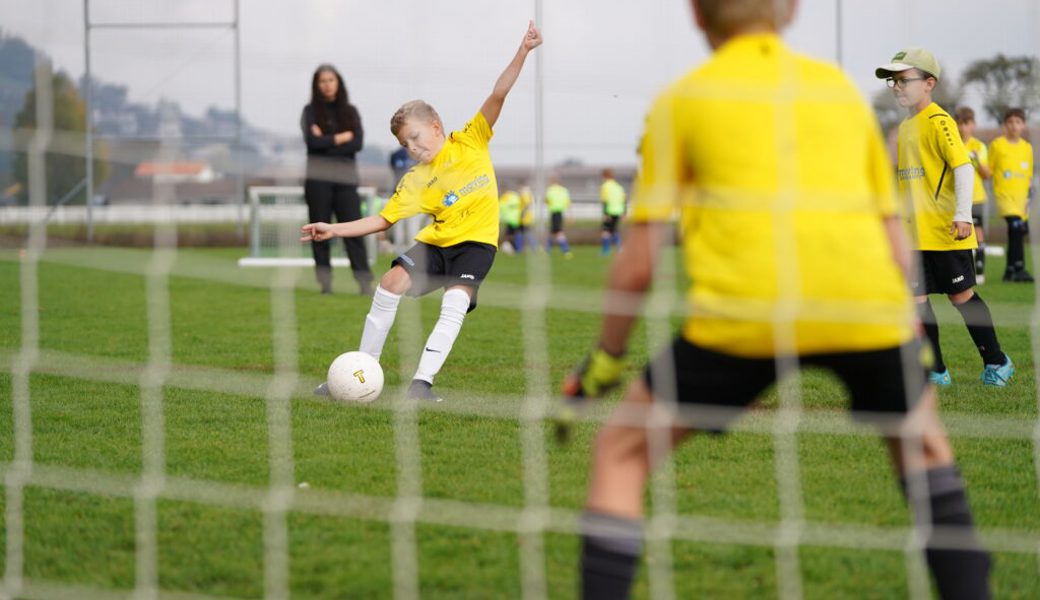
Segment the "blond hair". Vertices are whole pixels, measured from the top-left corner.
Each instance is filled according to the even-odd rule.
[[[710,32],[728,36],[737,33],[741,28],[751,24],[763,24],[770,25],[778,29],[789,21],[792,13],[792,0],[697,0],[704,21],[705,29]]]
[[[394,114],[391,119],[390,124],[391,133],[396,137],[407,120],[412,119],[421,119],[427,122],[431,122],[441,123],[441,119],[435,109],[423,100],[412,100],[402,105]]]

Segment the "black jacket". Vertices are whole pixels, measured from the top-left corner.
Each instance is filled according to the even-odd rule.
[[[340,132],[341,128],[337,124],[336,113],[334,103],[328,103],[325,111],[326,123],[317,123],[312,106],[308,103],[303,109],[300,122],[301,131],[307,148],[307,179],[319,180],[356,185],[359,181],[355,156],[363,147],[363,132],[359,113],[352,104],[348,109],[354,113],[356,127],[353,131],[354,137],[351,141],[344,144],[336,145],[332,133],[315,136],[311,131],[311,125],[318,124],[324,132]]]

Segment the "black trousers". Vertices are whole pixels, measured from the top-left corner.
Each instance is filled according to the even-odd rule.
[[[337,183],[307,179],[305,183],[305,198],[307,202],[310,222],[331,222],[334,214],[338,223],[361,219],[361,202],[356,185]],[[370,270],[366,249],[362,238],[344,238],[344,245],[355,279],[360,282],[370,282],[373,278]],[[330,241],[312,242],[312,251],[317,269],[329,268],[331,264]]]

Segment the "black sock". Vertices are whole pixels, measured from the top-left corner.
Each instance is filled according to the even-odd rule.
[[[977,275],[981,275],[984,273],[985,265],[985,243],[980,243],[977,249],[975,254],[976,270]]]
[[[581,528],[583,545],[581,559],[581,586],[582,598],[586,600],[623,600],[628,598],[642,546],[642,522],[587,510],[581,517]]]
[[[922,320],[926,336],[932,347],[934,358],[934,362],[931,368],[932,371],[940,373],[946,371],[946,367],[944,363],[939,343],[939,331],[936,317],[929,301],[926,301],[918,305],[919,314]]]
[[[927,563],[934,579],[941,598],[945,600],[956,599],[973,600],[990,598],[989,584],[990,558],[975,536],[974,525],[963,482],[956,466],[950,465],[931,469],[925,472],[932,525],[938,529],[930,535],[925,551]],[[903,490],[907,493],[907,481],[902,479]]]
[[[1008,229],[1007,268],[1010,271],[1019,271],[1024,269],[1024,223],[1020,217],[1006,217]]]
[[[966,324],[970,335],[978,349],[979,353],[983,360],[984,364],[994,364],[1001,365],[1005,363],[1005,358],[996,335],[991,314],[986,304],[976,292],[968,301],[955,306],[960,313]]]

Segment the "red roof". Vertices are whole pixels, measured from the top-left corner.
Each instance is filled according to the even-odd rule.
[[[169,162],[165,163],[151,162],[142,162],[135,169],[135,176],[140,177],[153,177],[159,175],[198,175],[208,168],[208,164],[204,162]]]

